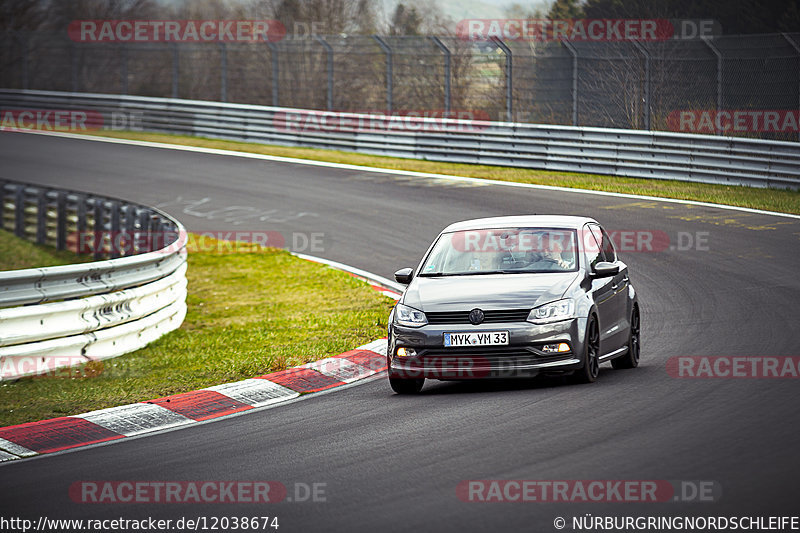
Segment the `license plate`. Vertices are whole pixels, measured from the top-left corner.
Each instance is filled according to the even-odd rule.
[[[509,336],[508,331],[493,331],[489,332],[455,333],[444,333],[444,347],[488,346],[497,345],[509,345]]]

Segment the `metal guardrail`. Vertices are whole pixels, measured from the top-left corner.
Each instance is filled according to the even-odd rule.
[[[0,110],[73,110],[94,112],[102,115],[106,127],[112,127],[118,116],[142,130],[291,146],[305,146],[436,161],[506,166],[559,171],[592,173],[624,177],[662,179],[757,187],[800,188],[800,143],[704,135],[646,131],[410,117],[329,112],[188,100],[96,94],[37,91],[0,90]],[[95,123],[88,126],[100,128],[105,126]]]
[[[186,312],[186,232],[180,223],[157,209],[116,199],[4,180],[0,180],[0,227],[28,240],[78,252],[91,252],[98,261],[69,265],[0,272],[0,380],[47,372],[58,368],[117,356],[137,349],[181,325]]]

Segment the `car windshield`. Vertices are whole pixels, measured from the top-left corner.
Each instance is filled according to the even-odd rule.
[[[539,273],[576,271],[578,267],[575,230],[565,229],[525,228],[503,228],[460,231],[442,234],[435,244],[420,271],[421,276],[469,275],[504,273]]]

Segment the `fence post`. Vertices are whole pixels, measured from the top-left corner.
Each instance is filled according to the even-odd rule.
[[[391,48],[377,35],[373,35],[373,37],[378,43],[386,55],[386,90],[387,114],[391,115],[393,111],[393,53]]]
[[[172,48],[172,98],[178,98],[179,82],[179,51],[177,43],[173,43]]]
[[[650,69],[651,63],[651,57],[648,51],[639,41],[633,40],[632,42],[635,47],[642,53],[645,58],[645,88],[644,93],[645,123],[645,129],[649,131],[651,130],[651,73]]]
[[[500,38],[496,37],[492,37],[492,41],[504,52],[505,58],[505,69],[506,91],[506,113],[508,122],[513,122],[513,89],[512,85],[513,65],[513,59],[512,52]]]
[[[568,41],[562,38],[561,42],[570,53],[572,57],[572,115],[572,125],[578,127],[578,53],[576,48]]]
[[[29,87],[29,36],[27,33],[23,33],[21,38],[22,48],[22,88],[26,91]]]
[[[719,114],[722,109],[723,94],[722,93],[722,83],[723,79],[722,74],[722,63],[723,59],[721,53],[705,35],[701,39],[712,51],[715,55],[717,59],[716,78],[716,92],[717,100],[716,105],[715,128],[716,134],[721,135],[722,133],[721,129],[717,127],[718,125],[718,118]]]
[[[783,36],[790,44],[798,54],[798,60],[800,63],[800,45],[791,38],[791,36],[786,33],[782,33]],[[798,109],[800,109],[800,74],[798,77]],[[800,131],[798,131],[798,141],[800,141]],[[800,73],[800,69],[798,69],[799,75]]]
[[[431,40],[440,48],[444,54],[444,75],[445,73],[444,86],[445,98],[444,102],[446,115],[449,115],[451,108],[451,52],[437,36],[431,36]]]
[[[327,59],[327,93],[326,106],[328,111],[333,111],[333,84],[334,62],[333,64],[334,56],[334,52],[332,47],[319,35],[315,35],[316,40],[325,48]]]
[[[227,102],[227,72],[228,68],[227,55],[227,47],[225,42],[219,42],[221,58],[220,59],[221,64],[220,73],[220,98],[221,102]]]
[[[274,43],[266,42],[270,50],[272,69],[272,107],[278,107],[279,103],[279,72],[278,51],[277,47]]]

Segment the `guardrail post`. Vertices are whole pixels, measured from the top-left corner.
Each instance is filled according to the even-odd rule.
[[[328,112],[333,110],[333,91],[334,83],[333,85],[334,63],[334,52],[332,47],[319,35],[315,35],[316,40],[326,49],[327,75],[327,99],[326,103]]]
[[[150,213],[148,209],[143,209],[138,214],[138,220],[139,232],[136,236],[136,244],[144,244],[144,249],[138,248],[137,253],[142,253],[149,252],[153,250],[151,243],[152,239],[150,232]],[[144,240],[142,243],[142,234],[144,236]]]
[[[121,242],[120,237],[121,224],[120,209],[120,203],[115,201],[110,203],[110,217],[109,246],[110,258],[114,259],[120,257],[119,243]]]
[[[25,191],[24,186],[17,186],[15,193],[15,226],[14,230],[16,237],[25,238],[25,218],[24,214],[25,206]]]
[[[104,229],[105,224],[104,219],[104,202],[98,198],[93,198],[93,204],[94,223],[93,234],[94,257],[97,261],[104,257]]]
[[[137,210],[136,206],[127,203],[124,207],[125,220],[124,229],[124,238],[125,246],[122,252],[124,256],[135,255],[136,252],[135,247],[136,216]]]
[[[86,253],[80,243],[88,241],[87,228],[87,219],[86,215],[87,207],[87,199],[85,195],[79,194],[77,198],[76,207],[76,236],[77,238],[75,246],[76,246],[75,252],[79,254],[82,253]]]
[[[377,42],[386,55],[386,92],[387,114],[391,115],[393,111],[393,53],[391,48],[384,42],[382,38],[377,35],[373,35],[374,40]]]
[[[179,51],[177,43],[173,43],[172,46],[172,98],[178,98],[179,90]]]
[[[431,40],[435,43],[444,54],[444,99],[445,113],[449,115],[451,108],[451,52],[437,36],[430,36]]]
[[[787,40],[797,53],[798,55],[798,61],[800,61],[800,45],[793,40],[791,36],[786,33],[782,33],[783,37]],[[800,109],[800,69],[798,69],[798,109]],[[800,131],[798,131],[798,141],[800,141]]]
[[[577,49],[568,41],[562,38],[561,42],[570,53],[573,59],[572,72],[572,125],[578,127],[578,54]]]
[[[162,237],[163,227],[161,219],[158,215],[154,214],[150,214],[150,230],[151,234],[150,245],[150,251],[153,251],[159,249],[163,246],[162,241]]]
[[[66,247],[67,225],[66,191],[57,191],[56,210],[57,221],[56,228],[56,246],[57,250],[64,250]]]
[[[651,64],[651,57],[648,51],[639,41],[633,40],[632,42],[635,47],[642,53],[645,58],[645,77],[644,100],[644,107],[645,111],[644,122],[645,129],[649,131],[651,130],[651,70],[650,72]]]
[[[716,134],[721,135],[722,131],[717,126],[719,123],[717,119],[722,108],[723,97],[722,90],[723,92],[722,86],[723,78],[722,71],[723,63],[723,58],[721,53],[707,37],[702,37],[702,41],[710,48],[717,58],[716,77],[716,107],[715,128]]]
[[[510,49],[499,37],[493,37],[492,40],[503,50],[505,57],[505,68],[506,90],[506,109],[507,121],[513,122],[513,89],[512,85],[513,71],[513,57]]]
[[[225,42],[219,42],[221,58],[220,60],[221,64],[220,81],[220,96],[221,102],[227,102],[227,73],[228,69],[227,52],[227,47]]]
[[[45,189],[38,189],[36,195],[37,196],[36,201],[37,202],[36,209],[36,240],[37,244],[46,244],[47,216],[47,194]]]

